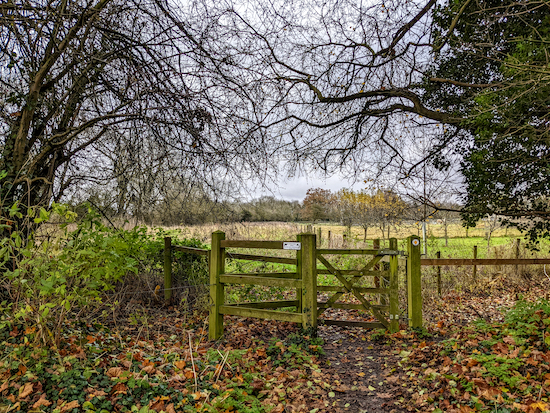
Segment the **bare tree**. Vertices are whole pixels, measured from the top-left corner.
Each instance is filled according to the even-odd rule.
[[[137,195],[145,197],[133,202],[141,208],[156,196],[150,179],[157,171],[180,168],[204,180],[214,176],[220,182],[226,174],[237,171],[236,176],[269,175],[270,158],[259,134],[241,134],[237,128],[229,128],[232,113],[244,108],[226,99],[216,91],[216,79],[206,75],[201,48],[203,28],[199,27],[192,32],[178,29],[169,16],[168,5],[164,0],[70,0],[52,3],[42,0],[19,0],[0,4],[0,88],[3,96],[0,101],[0,175],[0,197],[3,208],[18,202],[25,207],[48,204],[51,199],[59,199],[68,192],[114,179],[118,210],[127,208],[129,197]],[[139,175],[128,176],[127,171],[147,160]],[[132,186],[140,186],[140,191],[127,191]]]

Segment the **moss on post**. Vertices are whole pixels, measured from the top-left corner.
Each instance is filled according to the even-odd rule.
[[[421,287],[420,244],[420,238],[416,236],[410,236],[407,243],[408,251],[407,270],[408,304],[409,327],[422,327],[422,294]]]
[[[391,255],[389,258],[389,264],[390,268],[389,275],[389,287],[390,291],[389,295],[390,329],[392,333],[399,330],[399,308],[398,285],[398,255]],[[396,238],[390,238],[389,245],[390,249],[397,251],[398,247],[398,242]]]
[[[302,297],[301,307],[301,311],[303,315],[303,325],[304,329],[317,328],[317,289],[316,250],[316,238],[315,234],[300,234],[297,241],[301,242],[301,249],[298,254],[298,271],[302,280],[303,285],[301,297]]]
[[[172,260],[171,237],[165,237],[164,240],[164,296],[165,304],[168,305],[170,304],[172,297]]]
[[[210,302],[211,300],[209,319],[209,340],[218,340],[223,334],[223,314],[220,313],[220,308],[224,303],[224,286],[220,281],[220,275],[225,272],[225,248],[221,248],[220,242],[225,239],[225,233],[221,231],[215,231],[212,235],[210,258],[209,266],[210,274]]]

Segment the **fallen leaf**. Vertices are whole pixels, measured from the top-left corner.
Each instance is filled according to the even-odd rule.
[[[112,388],[111,392],[113,395],[122,394],[127,394],[127,386],[123,383],[118,383]]]
[[[183,370],[186,366],[186,362],[182,360],[178,361],[176,361],[174,362],[174,366],[181,370]]]
[[[40,396],[39,400],[34,403],[32,407],[34,409],[38,408],[42,406],[48,406],[52,404],[52,402],[48,401],[46,398],[46,394],[44,393]]]
[[[541,411],[545,411],[549,410],[549,406],[548,404],[541,401],[537,402],[536,402],[529,405],[530,408],[535,409],[540,409]]]
[[[24,386],[19,389],[19,400],[21,400],[25,398],[32,393],[34,384],[33,383],[27,382]]]
[[[117,377],[119,377],[122,372],[122,368],[120,367],[112,367],[107,370],[106,373],[107,376],[112,378]]]
[[[147,374],[153,374],[155,371],[155,367],[152,365],[148,365],[141,370]]]
[[[74,400],[61,406],[60,413],[64,413],[79,407],[79,402],[78,400]]]

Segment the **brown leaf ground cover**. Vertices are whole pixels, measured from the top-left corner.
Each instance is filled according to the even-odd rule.
[[[36,342],[37,331],[28,323],[11,321],[0,332],[0,412],[167,412],[304,412],[308,413],[437,411],[460,412],[550,412],[550,303],[536,299],[549,297],[547,285],[540,283],[509,286],[504,284],[462,292],[454,292],[425,301],[427,329],[415,331],[404,330],[391,335],[383,332],[322,326],[317,338],[291,324],[228,317],[225,339],[218,342],[208,342],[204,318],[192,320],[165,309],[109,325],[78,323],[66,327],[63,341],[59,349],[45,348]]]

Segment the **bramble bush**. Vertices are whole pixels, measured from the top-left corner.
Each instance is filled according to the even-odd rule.
[[[0,271],[3,275],[1,281],[10,298],[0,302],[0,328],[4,327],[14,319],[36,327],[38,332],[37,337],[42,343],[57,346],[61,337],[62,329],[68,318],[77,318],[82,314],[106,305],[104,301],[105,293],[114,290],[125,278],[134,276],[145,267],[162,267],[163,247],[162,231],[149,235],[145,227],[136,227],[130,230],[112,228],[103,224],[99,214],[90,208],[80,221],[76,222],[77,215],[64,204],[53,204],[49,212],[43,208],[27,210],[25,216],[16,203],[9,210],[10,221],[2,226],[6,235],[0,241]],[[35,225],[56,224],[62,231],[55,236],[40,240],[32,234],[26,237],[17,227],[17,221],[34,220]],[[196,275],[207,276],[204,262],[201,268],[198,260],[185,254],[176,252],[176,265],[186,266],[187,272],[193,274],[192,282],[197,282]],[[174,242],[201,248],[196,240]],[[176,271],[184,276],[186,271]]]

